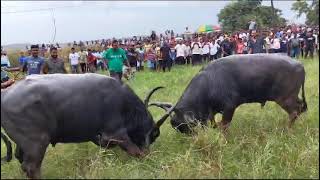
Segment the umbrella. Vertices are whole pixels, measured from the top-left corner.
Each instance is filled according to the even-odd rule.
[[[211,25],[203,25],[199,27],[197,32],[200,33],[209,32],[213,32],[214,30]]]
[[[221,27],[219,25],[216,25],[212,26],[212,29],[216,32],[217,32],[221,31]]]

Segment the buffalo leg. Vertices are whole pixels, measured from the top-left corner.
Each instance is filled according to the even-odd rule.
[[[21,166],[22,168],[26,173],[28,178],[35,179],[40,179],[40,170],[42,162],[43,159],[46,151],[46,149],[49,143],[41,143],[38,142],[34,143],[30,143],[32,147],[30,147],[26,150],[24,150],[23,161]]]
[[[298,99],[294,97],[290,97],[285,100],[281,100],[276,102],[288,113],[289,117],[289,122],[288,126],[290,129],[293,125],[295,121],[299,115],[300,106],[298,102],[300,101]]]
[[[210,114],[209,117],[210,123],[212,128],[216,128],[217,126],[217,124],[215,120],[215,114]]]
[[[19,161],[21,164],[23,161],[23,152],[21,148],[17,145],[15,152],[15,156]]]
[[[30,133],[26,138],[26,136],[22,137],[23,139],[20,140],[20,143],[17,143],[17,147],[21,148],[23,152],[23,160],[21,166],[22,170],[26,173],[27,177],[31,179],[39,179],[40,177],[40,170],[41,166],[46,150],[46,149],[49,144],[49,139],[50,139],[48,135],[44,133],[38,133],[34,134]]]
[[[233,115],[235,111],[235,108],[227,108],[223,110],[222,121],[218,124],[220,124],[220,127],[225,134],[227,130],[227,129],[229,126],[232,120]]]

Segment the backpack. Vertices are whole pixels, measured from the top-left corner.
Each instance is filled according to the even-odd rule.
[[[300,43],[298,38],[294,38],[292,39],[291,40],[291,46],[294,47],[299,47]]]

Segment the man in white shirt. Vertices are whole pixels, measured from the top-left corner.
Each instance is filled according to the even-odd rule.
[[[270,45],[271,53],[279,53],[280,51],[280,39],[279,38],[273,37],[270,41]]]
[[[72,46],[71,51],[71,53],[69,55],[70,64],[71,64],[72,73],[79,73],[79,70],[78,70],[80,55],[76,52],[75,51],[75,50]]]
[[[205,39],[202,45],[202,57],[204,62],[207,62],[209,60],[210,50],[210,43]]]
[[[192,55],[190,43],[188,40],[185,44],[186,45],[185,50],[185,54],[186,64],[191,64],[191,57]]]
[[[220,47],[220,46],[215,39],[212,39],[210,43],[210,61],[213,61],[214,59],[218,59],[218,51]]]
[[[10,63],[9,59],[7,55],[7,52],[3,50],[1,53],[1,67],[2,67],[6,66],[4,67],[10,67],[11,66]]]
[[[181,39],[175,47],[176,53],[176,64],[182,65],[180,64],[185,64],[185,51],[186,47],[185,44],[182,43],[182,41]]]
[[[192,57],[192,65],[199,64],[201,63],[201,58],[202,48],[201,44],[198,39],[199,38],[195,38],[191,45]]]
[[[104,70],[104,63],[102,59],[102,53],[99,49],[99,51],[97,51],[94,53],[93,54],[97,59],[97,70],[98,70],[100,66],[100,70]]]

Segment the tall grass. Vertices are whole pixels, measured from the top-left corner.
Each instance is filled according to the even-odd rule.
[[[306,70],[306,94],[309,110],[300,116],[291,130],[287,130],[288,116],[279,106],[272,102],[268,102],[262,110],[259,104],[246,104],[239,107],[236,111],[230,129],[230,133],[227,138],[223,137],[217,129],[199,129],[197,135],[189,136],[176,132],[167,121],[161,128],[161,135],[151,147],[151,153],[142,159],[130,157],[124,152],[118,148],[104,150],[91,143],[71,144],[58,144],[55,148],[49,147],[42,165],[42,178],[49,178],[314,178],[319,179],[319,59],[307,60],[302,61]],[[165,86],[166,89],[161,90],[154,95],[152,100],[176,102],[194,75],[200,70],[200,66],[193,67],[189,66],[175,66],[171,72],[159,73],[146,71],[137,73],[134,79],[127,82],[142,99],[149,90],[156,86]],[[25,178],[16,159],[11,162],[1,166],[1,178]],[[164,112],[159,109],[152,107],[150,109],[154,119],[159,119]],[[5,146],[1,142],[1,156],[6,155]]]

